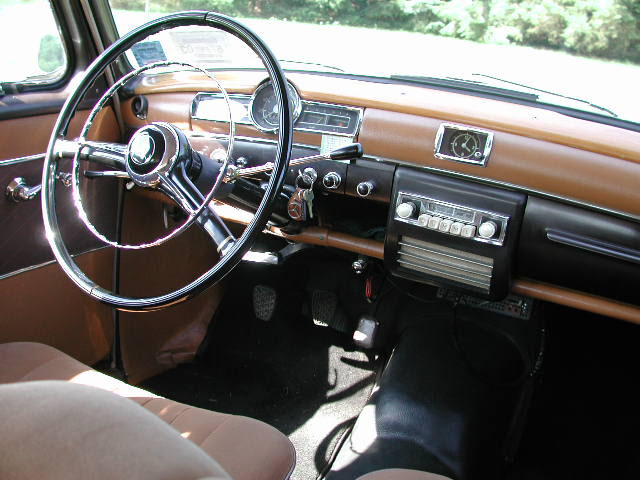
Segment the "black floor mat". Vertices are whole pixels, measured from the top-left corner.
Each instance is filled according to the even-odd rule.
[[[636,479],[640,474],[640,441],[637,433],[640,427],[638,378],[640,327],[608,318],[547,304],[545,313],[549,332],[542,381],[535,395],[520,451],[508,480],[597,479],[605,478]]]
[[[314,479],[326,466],[336,444],[351,425],[364,405],[371,391],[379,363],[361,351],[354,350],[348,337],[328,329],[314,326],[310,320],[299,316],[278,314],[269,323],[254,319],[250,314],[250,301],[242,295],[236,294],[226,299],[221,311],[214,321],[206,350],[196,363],[183,366],[147,381],[143,387],[163,396],[192,405],[217,411],[244,415],[259,419],[277,428],[291,439],[297,451],[297,464],[292,479]]]

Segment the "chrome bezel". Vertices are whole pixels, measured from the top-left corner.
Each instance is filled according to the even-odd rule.
[[[400,191],[397,195],[394,210],[394,220],[410,224],[429,231],[436,232],[449,237],[460,238],[498,246],[503,246],[510,217],[496,212],[481,209],[465,205],[461,205],[414,193],[405,191]],[[455,208],[460,208],[473,211],[474,215],[474,222],[462,222],[454,216],[438,213],[437,216],[458,222],[467,224],[471,224],[479,228],[480,224],[480,217],[483,216],[500,223],[500,234],[498,238],[484,238],[477,236],[468,238],[460,236],[455,236],[448,233],[426,228],[418,223],[417,219],[405,218],[399,217],[395,212],[395,210],[401,202],[403,196],[413,197],[417,199],[435,203]]]
[[[253,108],[254,102],[260,92],[270,86],[273,88],[271,80],[266,80],[258,86],[251,97],[248,109],[248,114],[251,121],[256,128],[262,132],[267,133],[276,133],[279,127],[271,128],[266,128],[261,126],[256,120],[253,113]],[[287,87],[291,87],[297,99],[295,103],[295,108],[292,112],[292,118],[294,125],[297,120],[302,110],[302,100],[296,88],[291,82],[287,80]]]
[[[337,132],[331,132],[317,129],[298,127],[293,127],[297,131],[339,136],[354,138],[359,134],[363,119],[363,108],[322,102],[308,101],[304,100],[301,102],[305,105],[315,105],[330,108],[335,108],[347,110],[357,113],[356,125],[353,133]]]
[[[493,144],[493,133],[488,131],[463,125],[446,123],[442,123],[439,128],[436,135],[434,150],[434,156],[439,159],[443,159],[485,167],[489,159]],[[460,131],[464,131],[487,136],[487,137],[481,159],[477,160],[470,158],[464,158],[445,154],[441,152],[444,136],[447,129]]]
[[[295,131],[319,134],[341,136],[351,138],[355,138],[359,133],[363,120],[363,109],[359,107],[303,100],[301,98],[300,105],[300,110],[294,113],[294,122],[296,122],[304,110],[306,106],[312,105],[316,105],[320,107],[341,109],[357,113],[355,127],[352,132],[336,132],[324,130],[320,128],[317,129],[293,126]],[[229,94],[230,100],[236,100],[242,103],[246,102],[247,114],[248,121],[234,121],[238,124],[251,125],[261,131],[267,133],[273,133],[278,129],[270,131],[264,129],[259,126],[252,115],[252,102],[253,96],[242,94]],[[217,98],[223,98],[222,94],[215,92],[198,92],[193,99],[191,105],[190,115],[192,119],[197,120],[215,122],[221,121],[197,115],[198,104],[206,97]]]
[[[220,92],[198,92],[194,97],[191,104],[191,109],[190,113],[191,119],[196,120],[226,123],[226,120],[217,120],[196,115],[199,103],[200,103],[208,97],[219,99],[224,99],[224,95]],[[251,95],[241,94],[228,94],[230,101],[238,101],[246,107],[247,111],[247,120],[242,121],[234,120],[235,124],[254,125],[249,116],[249,104],[251,99]]]

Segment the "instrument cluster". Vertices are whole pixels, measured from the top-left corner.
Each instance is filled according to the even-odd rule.
[[[228,122],[230,114],[235,123],[251,125],[263,132],[272,133],[277,132],[279,121],[279,103],[276,97],[273,85],[269,80],[260,84],[252,95],[236,94],[228,94],[229,106],[222,93],[199,92],[193,99],[190,116],[194,119],[218,122]],[[316,133],[349,137],[356,137],[361,124],[363,112],[362,108],[302,100],[296,88],[288,81],[287,91],[292,111],[295,130]]]

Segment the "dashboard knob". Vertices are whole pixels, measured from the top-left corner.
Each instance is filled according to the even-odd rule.
[[[397,215],[401,218],[407,218],[411,217],[414,213],[416,209],[416,207],[414,203],[410,202],[404,202],[406,203],[402,203],[397,206],[396,211]]]
[[[326,174],[323,178],[323,184],[325,188],[330,189],[337,189],[340,185],[342,181],[341,176],[336,172],[333,171]]]
[[[374,191],[375,185],[372,181],[364,181],[362,182],[361,182],[357,185],[356,190],[357,194],[362,197],[366,197],[370,195]]]
[[[497,226],[495,222],[491,221],[484,221],[478,228],[478,234],[480,237],[488,239],[493,237],[497,231]]]

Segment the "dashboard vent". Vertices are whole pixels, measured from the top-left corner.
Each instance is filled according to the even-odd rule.
[[[419,240],[406,236],[399,239],[398,263],[401,267],[421,273],[431,277],[444,279],[455,283],[473,287],[485,293],[489,293],[493,269],[493,259],[491,258]]]

